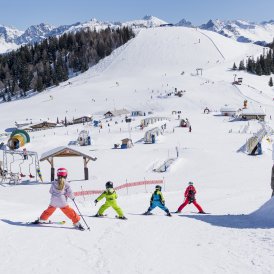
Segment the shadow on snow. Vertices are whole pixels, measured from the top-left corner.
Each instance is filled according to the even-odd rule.
[[[29,227],[34,228],[32,227],[41,228],[51,228],[68,229],[76,229],[73,227],[67,227],[62,225],[46,224],[30,224],[23,222],[7,220],[8,219],[0,219],[1,221],[10,225],[26,227]]]
[[[184,217],[192,219],[194,219],[205,222],[214,226],[231,228],[244,229],[267,229],[274,228],[274,217],[273,220],[268,220],[257,218],[251,215],[179,215],[180,217]]]

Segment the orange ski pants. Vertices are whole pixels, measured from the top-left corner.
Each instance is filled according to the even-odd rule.
[[[62,208],[60,208],[65,215],[74,223],[72,224],[78,223],[76,222],[80,221],[80,217],[70,206],[66,206]],[[42,220],[48,220],[48,219],[55,211],[56,209],[57,208],[50,205],[41,215],[40,218]]]

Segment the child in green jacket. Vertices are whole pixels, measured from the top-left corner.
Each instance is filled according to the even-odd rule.
[[[106,191],[105,191],[94,201],[96,206],[98,201],[102,200],[104,198],[106,199],[105,203],[100,207],[96,215],[94,216],[99,217],[103,216],[104,211],[110,207],[111,207],[115,210],[118,215],[118,218],[122,219],[126,219],[126,218],[123,213],[122,209],[118,206],[116,200],[118,196],[113,187],[113,183],[109,181],[109,182],[106,183]]]

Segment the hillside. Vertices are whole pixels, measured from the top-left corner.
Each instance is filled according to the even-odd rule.
[[[230,70],[233,62],[237,63],[248,55],[262,54],[262,48],[255,45],[239,43],[213,32],[182,27],[141,29],[136,37],[84,73],[36,96],[0,105],[0,110],[3,115],[0,122],[0,133],[14,126],[14,122],[44,119],[53,121],[73,118],[93,114],[93,119],[102,121],[102,130],[88,123],[30,133],[31,142],[25,147],[29,150],[38,152],[39,158],[44,152],[59,146],[66,146],[71,141],[76,140],[80,131],[86,129],[91,133],[92,145],[84,147],[73,147],[99,159],[88,164],[91,178],[84,182],[82,159],[74,158],[70,159],[60,158],[55,161],[56,167],[67,167],[73,191],[104,189],[105,181],[112,180],[116,186],[126,183],[154,180],[164,180],[163,191],[167,206],[173,213],[183,201],[183,193],[190,180],[197,189],[197,200],[209,215],[198,215],[195,207],[189,205],[179,214],[170,218],[157,208],[152,216],[140,216],[147,210],[154,185],[141,186],[117,191],[119,196],[118,201],[129,220],[123,221],[115,219],[113,209],[108,209],[108,218],[101,219],[91,218],[100,206],[94,206],[95,195],[77,197],[76,201],[91,230],[83,232],[73,230],[70,221],[59,210],[50,218],[54,221],[66,220],[66,225],[42,226],[28,226],[24,222],[36,219],[48,205],[49,195],[50,165],[45,161],[40,164],[45,183],[25,182],[17,186],[1,185],[0,202],[2,210],[0,226],[1,261],[0,272],[5,274],[30,273],[185,273],[272,273],[274,268],[273,255],[274,221],[268,217],[273,211],[273,199],[270,200],[270,172],[272,164],[272,143],[263,139],[263,155],[249,156],[238,151],[261,126],[257,121],[231,121],[228,117],[220,116],[218,110],[226,104],[242,109],[244,99],[248,99],[248,107],[260,107],[266,110],[266,124],[273,128],[274,106],[274,90],[267,85],[269,77],[258,77],[237,71],[237,77],[243,77],[243,86],[231,85],[235,72]],[[135,117],[128,128],[124,116],[104,120],[103,114],[110,110],[123,109],[145,111],[148,117],[157,116],[169,118],[141,130],[139,126],[143,117]],[[145,144],[139,141],[147,130],[166,123],[165,133],[158,138],[155,144]],[[33,166],[19,158],[14,161],[10,158],[10,166],[14,172],[33,173]],[[166,172],[159,173],[152,171],[165,161],[176,157],[176,146],[180,155]],[[130,136],[134,144],[132,149],[113,149],[113,145]],[[178,113],[172,115],[172,111],[181,111],[180,118],[189,118],[193,132],[179,126]],[[176,89],[183,91],[183,97],[167,95]],[[202,75],[197,75],[197,68],[202,68]],[[203,114],[206,107],[212,111],[208,114]],[[1,137],[1,141],[6,142],[7,137]]]

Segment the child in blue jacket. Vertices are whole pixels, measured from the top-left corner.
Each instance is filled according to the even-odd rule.
[[[149,215],[153,214],[150,212],[156,207],[158,207],[167,213],[167,216],[172,216],[169,211],[169,210],[165,205],[165,201],[162,193],[161,190],[162,189],[161,186],[157,185],[156,184],[155,190],[151,197],[150,203],[150,207],[148,208],[147,212],[144,213],[144,215]]]

